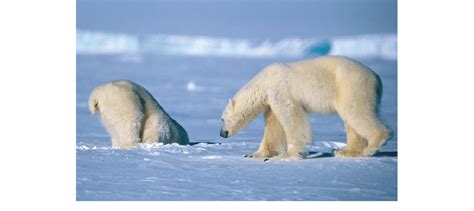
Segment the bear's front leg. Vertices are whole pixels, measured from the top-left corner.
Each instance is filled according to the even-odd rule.
[[[281,122],[282,130],[284,132],[284,136],[287,143],[287,149],[286,153],[282,154],[274,159],[287,160],[299,160],[304,159],[305,151],[307,145],[311,144],[312,138],[310,123],[309,119],[307,117],[305,112],[301,106],[291,102],[292,101],[287,101],[283,105],[277,104],[272,107],[279,122]]]
[[[259,148],[256,152],[250,153],[245,155],[245,157],[261,159],[262,158],[269,158],[274,157],[285,152],[286,148],[281,144],[277,141],[272,141],[272,139],[269,139],[264,136],[264,137]]]
[[[305,158],[305,154],[304,152],[301,152],[297,153],[286,153],[280,154],[277,156],[270,157],[266,159],[265,160],[265,161],[270,160],[279,160],[288,161],[297,160],[301,160]]]
[[[296,160],[300,160],[304,159],[303,153],[297,153],[295,154],[286,154],[280,158],[280,160],[289,161]]]
[[[310,122],[306,115],[306,113],[301,103],[295,100],[287,88],[288,87],[284,80],[274,86],[279,88],[278,90],[270,89],[268,91],[268,103],[275,120],[277,120],[281,128],[279,137],[285,137],[286,143],[286,151],[280,155],[270,159],[291,160],[299,160],[304,158],[305,150],[306,146],[312,143],[311,127]]]
[[[256,152],[250,153],[245,155],[245,157],[260,159],[263,158],[268,158],[273,157],[279,154],[280,153],[274,150],[273,142],[266,137],[267,135],[267,133],[265,133],[259,148]]]
[[[255,152],[245,155],[245,157],[256,158],[269,158],[274,157],[287,151],[286,145],[286,139],[285,134],[281,125],[279,121],[274,114],[270,108],[264,114],[265,127],[264,134],[259,149]]]
[[[290,132],[287,135],[288,144],[287,147],[287,151],[279,154],[280,155],[272,157],[269,159],[274,160],[299,160],[304,159],[306,153],[305,149],[308,144],[309,140],[311,140],[311,136],[310,129],[306,127],[306,130],[301,130],[304,128],[300,128],[300,130],[295,130],[292,131],[302,132],[298,135]],[[301,135],[304,134],[306,135]]]
[[[272,157],[274,156],[276,156],[269,151],[267,150],[262,151],[258,150],[258,151],[251,153],[246,154],[244,157],[253,158],[259,159]]]

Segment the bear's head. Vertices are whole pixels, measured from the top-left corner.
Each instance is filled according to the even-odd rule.
[[[265,111],[268,107],[266,101],[266,95],[264,89],[260,87],[260,83],[255,83],[261,79],[257,80],[252,79],[252,80],[240,89],[228,103],[225,108],[221,116],[222,123],[222,127],[220,132],[220,136],[226,138],[231,136],[235,134],[240,130],[246,126],[249,122],[257,117],[261,113]]]
[[[238,132],[243,127],[248,123],[248,121],[245,117],[245,116],[241,111],[237,109],[236,101],[233,99],[229,99],[229,101],[223,112],[221,116],[222,126],[221,130],[220,131],[220,136],[224,138],[230,137],[231,136]]]

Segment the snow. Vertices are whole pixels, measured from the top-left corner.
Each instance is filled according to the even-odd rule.
[[[396,10],[391,0],[388,4],[368,0],[360,1],[361,7],[348,7],[345,14],[356,14],[350,18],[344,16],[334,17],[328,12],[341,4],[351,5],[355,2],[342,0],[336,1],[294,2],[290,8],[285,0],[269,4],[259,1],[219,3],[203,0],[196,3],[186,2],[187,7],[181,8],[179,3],[155,1],[122,2],[78,1],[78,33],[87,32],[90,40],[96,39],[96,34],[102,35],[102,45],[97,40],[77,49],[76,142],[76,200],[300,200],[397,200],[397,70],[396,47]],[[333,48],[343,54],[349,54],[370,67],[381,76],[384,87],[380,114],[382,119],[394,132],[394,136],[382,149],[379,155],[369,158],[335,158],[331,156],[331,151],[345,147],[345,132],[341,119],[335,115],[310,115],[313,134],[313,145],[309,146],[309,159],[298,161],[269,161],[247,158],[243,155],[257,150],[263,133],[263,119],[261,115],[235,136],[225,140],[219,137],[220,115],[228,100],[243,85],[268,64],[275,62],[286,62],[315,57],[303,49],[299,49],[297,54],[292,53],[268,54],[258,57],[258,48],[245,48],[249,56],[242,56],[242,51],[232,54],[232,42],[247,42],[260,47],[268,40],[268,46],[276,46],[280,40],[295,39],[304,40],[330,40]],[[187,130],[191,142],[189,146],[155,144],[138,146],[130,149],[111,148],[110,138],[97,116],[91,116],[86,103],[93,88],[99,84],[120,79],[126,79],[136,82],[149,90],[166,111]],[[174,54],[159,51],[149,52],[141,40],[149,35],[153,37],[164,35],[182,36],[187,38],[185,45],[168,42],[167,47],[196,49],[199,37],[214,44],[219,48],[208,45],[200,45],[199,52],[212,52],[196,55],[188,54],[186,49]],[[177,25],[167,13],[157,13],[163,9],[183,15]],[[337,26],[323,31],[316,27],[307,29],[308,23],[327,25],[331,23]],[[261,11],[262,6],[272,7],[256,19],[252,10]],[[213,4],[217,10],[203,12],[195,9]],[[289,12],[287,23],[276,18],[282,11]],[[365,19],[377,17],[379,21],[367,24]],[[261,22],[254,20],[264,20],[269,27],[267,32]],[[98,12],[104,5],[114,9]],[[235,12],[235,8],[245,9],[243,14]],[[320,7],[324,8],[318,13],[312,12]],[[226,21],[212,17],[228,17]],[[195,27],[198,20],[208,24],[199,23],[200,27]],[[238,22],[229,23],[243,16]],[[218,55],[222,51],[226,56]]]
[[[318,158],[299,161],[276,161],[264,162],[260,160],[245,158],[241,155],[258,148],[258,142],[233,142],[217,144],[200,143],[192,146],[168,145],[157,144],[150,146],[139,146],[133,149],[115,149],[108,147],[93,149],[80,141],[77,149],[78,157],[78,199],[83,200],[393,200],[396,195],[396,183],[388,184],[387,180],[396,180],[396,167],[397,159],[392,157],[361,158],[355,159]],[[333,148],[328,148],[319,142],[310,148],[319,151],[330,152]]]

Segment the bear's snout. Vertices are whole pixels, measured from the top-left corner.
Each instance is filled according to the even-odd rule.
[[[228,136],[228,131],[226,131],[222,129],[220,131],[220,136],[224,138],[227,138]]]

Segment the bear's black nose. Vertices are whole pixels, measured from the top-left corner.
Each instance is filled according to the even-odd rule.
[[[221,129],[220,134],[221,137],[226,138],[228,137],[228,131],[225,131]]]

